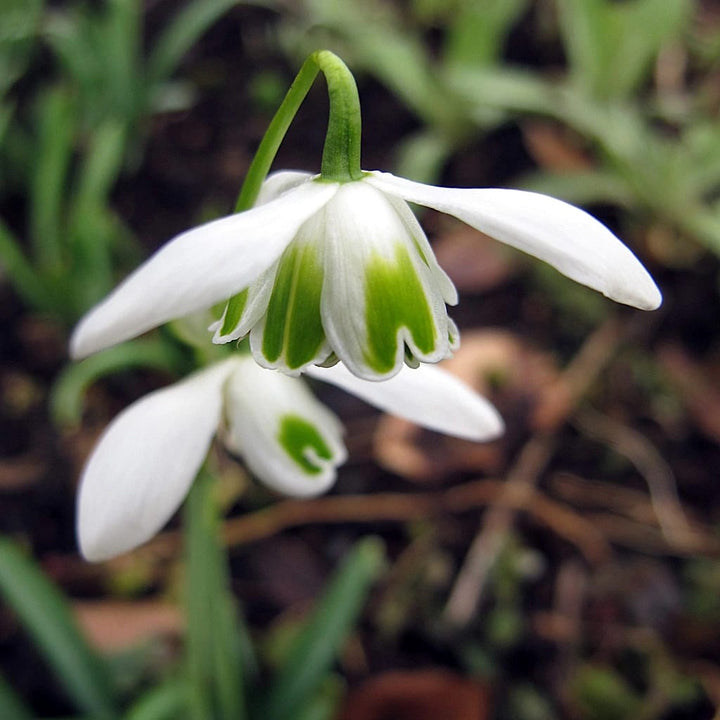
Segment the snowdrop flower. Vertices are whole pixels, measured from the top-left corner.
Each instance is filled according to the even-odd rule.
[[[339,419],[313,397],[303,380],[261,368],[248,355],[241,354],[203,369],[175,384],[149,394],[124,410],[108,427],[90,457],[82,475],[78,503],[78,538],[81,551],[88,560],[104,560],[136,547],[156,534],[181,504],[206,455],[216,432],[230,451],[242,457],[249,470],[271,489],[293,496],[312,496],[327,490],[335,480],[337,467],[347,458]],[[340,365],[329,368],[311,368],[310,376],[340,386],[376,406],[437,431],[472,440],[491,440],[502,432],[503,424],[493,406],[449,373],[432,366],[404,370],[386,383],[368,382],[357,378]]]
[[[293,373],[340,359],[355,376],[370,380],[388,379],[397,373],[404,363],[436,362],[449,355],[459,336],[445,306],[457,303],[457,291],[436,260],[424,232],[407,204],[412,202],[453,215],[474,228],[546,262],[570,278],[599,291],[614,300],[646,310],[660,306],[661,293],[638,259],[610,230],[581,209],[542,194],[512,189],[455,189],[425,185],[381,172],[365,172],[355,181],[335,182],[300,172],[285,171],[269,177],[254,208],[188,230],[163,247],[82,320],[71,339],[71,352],[77,359],[140,334],[167,321],[235,296],[213,329],[215,342],[229,342],[249,335],[252,354],[260,365]]]

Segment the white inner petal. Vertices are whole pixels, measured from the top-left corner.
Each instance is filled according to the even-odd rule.
[[[406,343],[417,357],[426,362],[435,362],[448,356],[446,296],[456,300],[453,285],[437,265],[424,235],[414,219],[398,213],[393,200],[363,181],[343,185],[323,209],[325,220],[325,275],[322,300],[323,323],[331,347],[354,374],[371,379],[379,379],[378,373],[368,366],[364,358],[368,343],[366,296],[366,271],[371,260],[384,257],[390,265],[396,263],[399,248],[407,254],[424,293],[435,328],[436,342],[433,352],[422,352],[406,328],[398,328],[396,361],[393,369],[381,377],[389,377],[400,369],[403,363]]]
[[[232,450],[243,457],[249,469],[266,485],[279,492],[293,496],[311,496],[325,491],[335,482],[336,468],[346,459],[347,453],[342,440],[342,427],[335,415],[317,401],[302,380],[288,376],[277,371],[261,368],[250,358],[245,358],[228,382],[226,404],[227,430],[224,443]],[[295,448],[307,463],[302,463],[288,451],[288,443],[282,440],[283,423],[289,416],[316,430],[330,457],[322,457],[310,443]],[[304,467],[308,462],[313,468]]]

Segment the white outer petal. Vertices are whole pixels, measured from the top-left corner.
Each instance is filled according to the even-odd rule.
[[[127,408],[108,426],[91,455],[82,475],[78,498],[77,519],[78,539],[81,552],[88,560],[100,561],[133,549],[157,533],[180,505],[205,457],[220,420],[223,400],[222,386],[235,364],[234,359],[210,367],[180,382],[149,394]]]
[[[296,497],[314,496],[325,491],[336,481],[336,467],[345,461],[347,452],[342,441],[343,426],[332,412],[315,399],[304,381],[277,371],[262,368],[251,358],[244,358],[228,382],[226,393],[226,412],[228,429],[223,441],[229,448],[242,456],[251,472],[266,485],[279,492]],[[319,458],[314,454],[307,457],[320,468],[320,472],[312,475],[304,472],[288,455],[279,443],[278,436],[280,419],[287,414],[299,416],[317,427],[333,455],[330,459]]]
[[[334,195],[338,186],[330,183],[308,182],[262,206],[214,221],[182,233],[160,249],[133,273],[110,295],[81,320],[71,339],[71,356],[80,358],[138,335],[167,321],[210,306],[239,292],[251,283],[276,260],[293,238],[298,228]]]
[[[496,409],[484,398],[456,377],[437,366],[421,365],[415,369],[405,367],[392,378],[379,382],[366,381],[356,377],[340,364],[328,368],[314,367],[305,370],[309,376],[341,387],[386,412],[399,416],[430,429],[469,440],[486,441],[497,438],[504,430],[504,424]]]
[[[288,191],[293,189],[316,177],[306,171],[285,170],[272,173],[266,177],[262,184],[261,188],[254,206],[256,207],[267,203],[279,197]]]
[[[646,310],[656,309],[662,302],[660,291],[646,270],[630,250],[605,226],[583,210],[555,198],[527,191],[506,189],[460,189],[433,187],[379,172],[368,175],[366,181],[385,192],[452,215],[475,228],[509,245],[547,262],[570,278],[599,291],[613,300]]]
[[[220,319],[210,325],[209,330],[214,333],[212,341],[217,344],[222,344],[233,341],[245,336],[261,318],[266,309],[274,283],[275,274],[279,258],[248,287],[249,292],[246,304],[239,323],[231,331],[224,335],[220,333],[225,322],[226,306]],[[313,178],[312,174],[301,171],[278,171],[268,176],[262,184],[255,206],[263,205],[279,197],[289,191]]]

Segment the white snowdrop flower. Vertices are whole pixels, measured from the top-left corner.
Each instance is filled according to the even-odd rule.
[[[353,374],[368,380],[384,380],[396,374],[404,364],[433,363],[447,357],[458,342],[458,330],[447,314],[447,306],[457,303],[457,290],[437,262],[423,230],[407,204],[411,202],[448,213],[492,237],[547,262],[563,274],[622,303],[646,310],[660,306],[662,294],[635,255],[605,226],[581,209],[542,194],[512,189],[455,189],[426,185],[379,172],[365,172],[357,181],[333,182],[305,173],[286,171],[268,177],[254,208],[189,230],[167,243],[82,320],[72,336],[71,353],[79,358],[138,335],[165,322],[232,297],[220,321],[213,326],[215,342],[222,343],[249,336],[253,356],[262,366],[296,374],[311,366],[342,361]]]
[[[132,549],[154,536],[180,506],[201,466],[216,433],[230,451],[241,456],[250,471],[271,489],[294,497],[314,496],[327,490],[335,481],[337,468],[347,458],[340,423],[333,413],[316,400],[303,380],[260,367],[249,355],[239,355],[208,367],[171,386],[152,392],[128,407],[108,426],[87,462],[81,478],[78,502],[78,539],[82,554],[91,561],[104,560]],[[376,406],[434,430],[472,440],[490,440],[501,434],[503,423],[491,404],[442,368],[430,366],[404,370],[383,384],[357,378],[340,365],[329,368],[310,368],[310,376],[340,386]]]

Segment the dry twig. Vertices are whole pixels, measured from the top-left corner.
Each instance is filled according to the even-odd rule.
[[[505,489],[500,500],[489,509],[483,519],[483,526],[472,543],[444,610],[445,620],[454,625],[465,625],[472,616],[482,596],[488,574],[505,542],[515,518],[515,510],[508,508],[511,500],[523,500],[525,508],[533,494],[533,488],[552,457],[555,433],[572,413],[583,396],[613,356],[623,336],[621,325],[615,318],[610,318],[591,335],[562,375],[555,387],[550,388],[535,415],[535,424],[541,430],[527,442],[507,476]]]
[[[697,536],[688,522],[678,496],[675,478],[671,468],[648,439],[629,426],[591,409],[584,409],[575,416],[574,421],[580,429],[606,443],[618,453],[624,456],[631,462],[646,481],[653,508],[661,529],[669,544],[688,549],[697,547]]]

